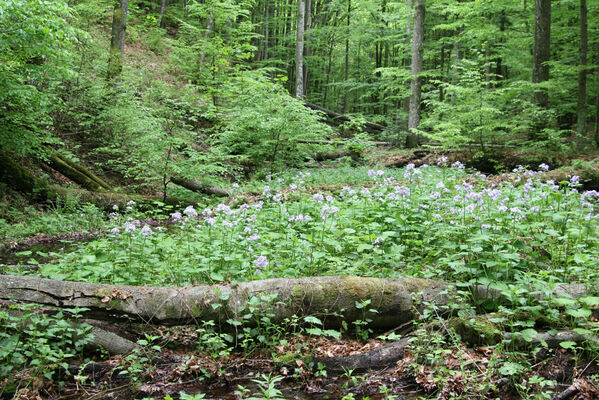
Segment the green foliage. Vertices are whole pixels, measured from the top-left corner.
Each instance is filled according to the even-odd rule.
[[[241,160],[246,160],[256,166],[262,165],[266,162],[272,164],[296,164],[305,158],[312,146],[298,143],[298,140],[323,139],[330,132],[330,128],[319,122],[320,118],[318,114],[304,106],[302,101],[292,98],[282,87],[266,78],[261,71],[256,72],[244,72],[233,78],[225,90],[226,96],[230,101],[231,110],[219,139],[221,151],[229,153]]]
[[[75,73],[70,69],[71,54],[70,50],[75,39],[75,30],[67,21],[73,16],[66,1],[26,0],[5,0],[0,5],[0,149],[22,155],[35,151],[40,151],[40,147],[44,142],[53,141],[46,128],[53,122],[49,114],[55,107],[55,91],[65,79],[71,78]]]
[[[77,322],[81,309],[64,310],[53,315],[46,315],[35,309],[35,304],[25,306],[11,306],[7,309],[0,311],[0,378],[9,378],[22,369],[28,369],[31,376],[43,376],[50,380],[54,375],[58,366],[68,369],[68,360],[76,358],[80,356],[84,346],[91,341],[90,325]]]

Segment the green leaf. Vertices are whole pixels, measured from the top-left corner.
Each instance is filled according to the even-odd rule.
[[[322,325],[322,321],[316,317],[312,316],[306,316],[305,318],[304,316],[304,321],[308,323],[318,325]]]
[[[562,348],[572,350],[576,348],[577,343],[573,341],[564,341],[559,343]]]
[[[585,308],[581,308],[579,309],[569,309],[565,311],[565,313],[575,318],[587,318],[591,316],[593,312],[589,309]]]

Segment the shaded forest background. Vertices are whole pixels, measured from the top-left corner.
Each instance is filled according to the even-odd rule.
[[[354,150],[361,150],[373,141],[387,141],[399,147],[431,143],[451,148],[474,146],[478,157],[493,158],[488,154],[495,146],[513,146],[546,158],[592,150],[599,140],[596,123],[599,106],[599,15],[597,3],[584,1],[474,1],[432,0],[406,1],[312,0],[300,1],[82,0],[78,1],[8,0],[2,4],[0,16],[0,151],[10,158],[28,156],[47,162],[54,153],[73,162],[83,161],[114,182],[126,182],[132,188],[167,191],[172,178],[219,182],[234,174],[296,164],[331,150],[318,141],[340,135],[352,138]],[[340,129],[334,132],[314,109],[324,109]]]

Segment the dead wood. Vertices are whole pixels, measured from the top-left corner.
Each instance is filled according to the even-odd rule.
[[[353,117],[341,114],[309,102],[305,102],[306,106],[314,110],[322,112],[330,119],[333,124],[338,125],[351,121]],[[380,124],[368,121],[364,121],[363,124],[364,130],[371,133],[380,133],[384,131],[386,127]]]
[[[344,319],[347,323],[363,318],[362,310],[356,307],[356,303],[370,298],[372,307],[378,310],[371,325],[373,329],[385,330],[399,325],[411,319],[415,304],[412,296],[418,296],[420,304],[431,301],[445,305],[449,299],[442,292],[449,287],[445,283],[412,278],[386,279],[347,277],[317,277],[293,279],[273,279],[240,283],[231,285],[198,286],[177,288],[120,286],[61,281],[22,276],[0,275],[0,299],[43,304],[59,307],[84,307],[90,309],[83,314],[88,318],[112,321],[138,321],[169,325],[180,325],[202,320],[224,321],[235,317],[252,296],[268,293],[277,295],[277,304],[264,304],[265,308],[274,314],[273,323],[278,323],[293,315],[318,315],[338,313],[339,316],[323,318],[328,327],[339,327]]]
[[[112,187],[83,166],[70,160],[67,158],[56,152],[51,152],[48,158],[51,167],[82,187],[88,190],[95,191],[102,191],[104,190],[111,191]]]
[[[399,340],[364,353],[354,355],[334,357],[319,357],[314,359],[315,364],[320,363],[325,366],[327,372],[342,372],[348,370],[361,371],[391,367],[398,361],[404,357],[405,349],[409,343],[410,337],[406,337]]]
[[[186,179],[178,177],[171,177],[171,182],[192,191],[222,197],[228,197],[232,194],[230,190],[207,184],[196,180]]]

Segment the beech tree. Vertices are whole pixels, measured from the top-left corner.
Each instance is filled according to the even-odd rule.
[[[419,143],[418,135],[414,132],[419,128],[420,120],[420,114],[421,92],[422,83],[420,75],[423,69],[424,24],[425,16],[425,0],[416,0],[415,4],[414,21],[412,48],[411,77],[411,84],[409,108],[409,116],[408,127],[409,131],[406,143],[406,147],[416,147]]]
[[[550,60],[551,26],[551,0],[535,0],[534,44],[533,55],[533,62],[532,79],[533,83],[539,84],[548,81],[549,77],[549,65],[546,63]],[[534,103],[540,107],[548,108],[548,91],[544,88],[535,88],[534,95]]]
[[[126,32],[127,17],[129,2],[129,0],[115,0],[114,5],[113,17],[111,35],[111,42],[109,55],[107,79],[110,81],[118,77],[122,72],[124,53],[124,48]]]
[[[586,0],[580,0],[580,44],[579,57],[578,90],[577,117],[577,130],[580,135],[585,135],[587,123],[586,119],[587,75],[587,56],[588,38],[587,7]]]
[[[295,74],[296,78],[296,89],[295,93],[296,97],[300,99],[304,97],[304,84],[303,80],[304,76],[303,68],[304,56],[304,40],[305,18],[305,0],[299,0],[298,11],[297,33],[296,50],[296,56],[295,60],[296,66],[296,70]]]

